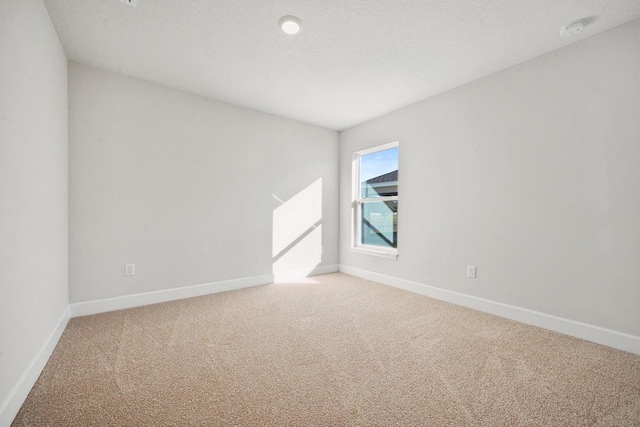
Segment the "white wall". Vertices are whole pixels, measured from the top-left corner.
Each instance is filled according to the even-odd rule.
[[[340,264],[451,290],[640,336],[640,89],[640,22],[638,20],[392,113],[341,133],[341,201]],[[353,253],[350,249],[351,152],[396,140],[400,140],[399,261]],[[467,264],[478,266],[478,279],[466,279]]]
[[[70,300],[78,302],[240,278],[271,274],[276,260],[287,261],[288,269],[302,269],[319,265],[337,265],[338,258],[338,133],[77,64],[69,63],[70,166]],[[289,253],[273,258],[274,211],[284,203],[301,192],[284,210],[305,214],[296,236],[274,236],[280,245],[277,251]],[[124,277],[124,263],[136,263],[136,276]],[[312,212],[305,208],[310,199],[317,209]],[[320,224],[316,232],[305,233]],[[325,249],[320,256],[320,243]]]
[[[43,3],[39,0],[0,1],[0,425],[13,417],[15,388],[68,305],[68,257],[67,126],[67,60]]]

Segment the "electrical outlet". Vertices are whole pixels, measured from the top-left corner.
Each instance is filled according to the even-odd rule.
[[[476,278],[477,268],[476,266],[472,266],[468,265],[467,268],[467,277],[470,278]]]
[[[135,276],[135,264],[126,264],[125,267],[125,276]]]

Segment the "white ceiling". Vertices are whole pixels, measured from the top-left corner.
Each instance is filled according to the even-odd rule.
[[[394,110],[640,17],[640,0],[247,0],[138,0],[137,9],[112,0],[44,0],[70,60],[121,73],[194,93],[336,130],[342,130]],[[296,15],[303,21],[303,31],[294,37],[280,32],[277,22],[282,15]],[[579,19],[587,19],[588,26],[577,36],[567,39],[558,37],[559,27]]]

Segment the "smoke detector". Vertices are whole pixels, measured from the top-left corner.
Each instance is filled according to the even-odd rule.
[[[564,26],[559,30],[560,37],[569,37],[574,36],[578,34],[583,30],[585,25],[584,21],[580,20]]]

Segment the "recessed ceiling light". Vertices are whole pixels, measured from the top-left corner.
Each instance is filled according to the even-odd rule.
[[[296,34],[301,30],[302,22],[299,18],[293,16],[287,15],[289,16],[283,16],[278,22],[278,24],[282,30],[284,32],[291,35]]]
[[[584,27],[585,26],[584,21],[580,20],[564,26],[559,30],[559,33],[561,37],[570,37],[576,35],[582,31]]]

